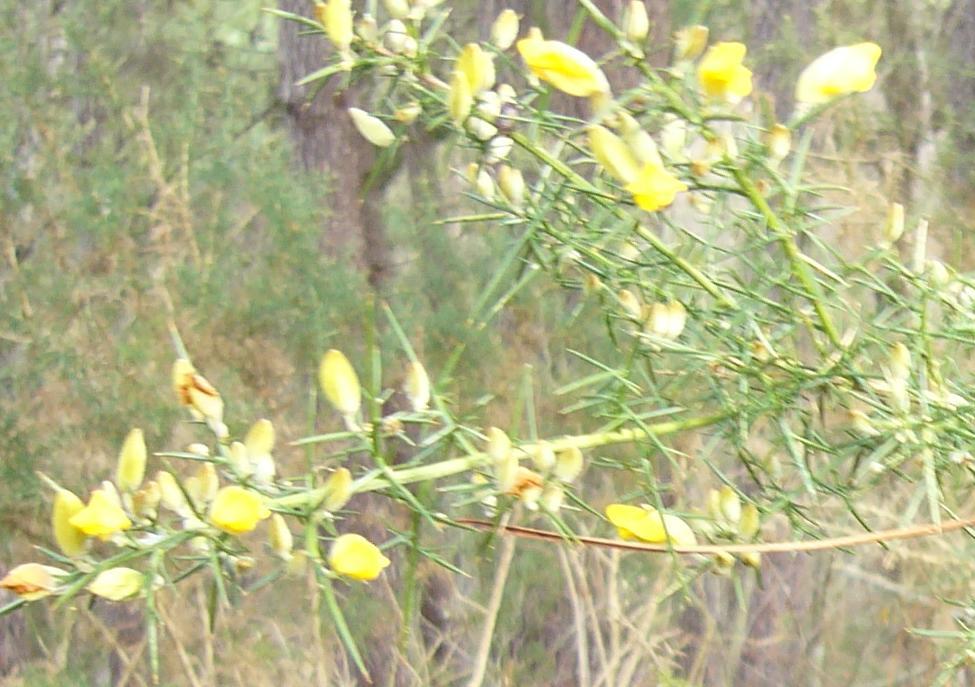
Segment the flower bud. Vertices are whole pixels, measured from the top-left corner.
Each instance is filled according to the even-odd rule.
[[[191,511],[184,492],[181,488],[172,474],[166,471],[160,471],[156,473],[155,481],[159,486],[161,498],[161,505],[176,514],[185,517],[189,515]]]
[[[385,148],[393,144],[396,140],[396,136],[382,120],[358,108],[348,108],[348,112],[351,117],[356,128],[365,139],[374,145]]]
[[[498,185],[503,195],[516,209],[520,209],[523,205],[525,190],[525,182],[521,171],[508,165],[502,165],[498,172]]]
[[[364,13],[355,24],[356,34],[364,41],[368,43],[375,43],[379,37],[378,25],[376,19],[370,13]]]
[[[725,522],[732,527],[737,528],[741,518],[742,511],[740,498],[737,492],[729,485],[723,485],[719,491],[719,499],[720,511]]]
[[[431,396],[431,391],[429,378],[425,369],[422,364],[417,361],[413,361],[408,364],[406,378],[404,384],[404,391],[412,407],[415,412],[422,412],[427,409]]]
[[[896,243],[903,234],[905,227],[905,219],[904,208],[902,204],[894,202],[889,205],[883,232],[883,239],[889,244]]]
[[[643,307],[638,298],[633,292],[627,289],[621,289],[618,294],[618,298],[623,309],[631,319],[638,321],[642,318]]]
[[[339,413],[345,417],[354,417],[358,411],[361,403],[361,392],[358,378],[354,369],[343,353],[336,349],[330,349],[322,358],[319,369],[319,380],[321,388],[327,399]]]
[[[275,441],[275,433],[273,425],[268,419],[260,419],[251,426],[245,438],[244,445],[248,455],[252,458],[270,454],[273,449]]]
[[[649,35],[650,23],[647,11],[643,0],[631,0],[626,9],[623,24],[625,34],[628,40],[634,43],[640,43]]]
[[[791,130],[786,126],[782,124],[776,123],[772,128],[768,135],[767,142],[770,158],[777,163],[784,159],[789,153],[791,149]]]
[[[417,102],[413,101],[396,110],[393,115],[394,119],[403,124],[408,125],[412,124],[422,112],[422,106]]]
[[[729,575],[734,567],[735,561],[734,556],[724,551],[722,551],[714,555],[715,572],[720,575]]]
[[[388,49],[392,52],[398,54],[404,54],[408,45],[408,40],[406,40],[411,38],[404,23],[398,19],[394,19],[387,24],[384,36],[384,41]]]
[[[349,0],[328,0],[327,3],[316,3],[315,12],[316,16],[324,26],[328,37],[339,52],[347,52],[354,36],[353,31],[353,16]]]
[[[213,499],[219,487],[219,479],[215,468],[212,463],[207,462],[199,465],[195,474],[186,479],[184,485],[186,493],[197,508],[201,509]]]
[[[333,472],[326,481],[323,487],[324,495],[323,507],[329,512],[335,512],[342,509],[348,502],[352,495],[352,478],[351,473],[346,467],[340,467]]]
[[[172,375],[174,389],[182,404],[189,407],[196,418],[216,422],[222,421],[223,403],[220,393],[203,376],[198,374],[195,369],[189,361],[181,358],[174,363]]]
[[[557,482],[549,482],[543,488],[538,500],[539,504],[544,511],[550,513],[557,513],[561,508],[564,498],[564,491],[562,485]]]
[[[269,525],[269,543],[274,554],[282,560],[287,561],[292,557],[293,540],[293,536],[284,518],[279,513],[272,513]]]
[[[761,569],[761,555],[759,552],[749,551],[741,554],[740,558],[743,564],[757,571]]]
[[[751,540],[758,534],[760,527],[760,517],[757,507],[751,503],[747,503],[741,510],[740,518],[738,524],[738,530],[741,537],[746,540]]]
[[[410,13],[410,7],[407,0],[383,0],[384,5],[391,18],[398,20],[406,19]]]
[[[149,481],[143,488],[135,492],[132,497],[132,506],[134,514],[139,518],[152,519],[156,518],[158,513],[158,507],[161,501],[161,489],[157,482],[153,481]]]
[[[125,492],[130,493],[138,489],[144,478],[147,456],[147,450],[142,429],[132,429],[124,441],[119,455],[117,464],[116,481],[118,488]]]
[[[513,453],[509,452],[494,463],[495,478],[499,492],[507,494],[513,494],[516,490],[520,473],[522,469],[517,458]]]
[[[620,131],[623,135],[623,139],[636,161],[641,165],[649,163],[655,165],[664,166],[656,144],[652,138],[629,113],[621,110],[618,114]]]
[[[487,168],[482,167],[478,170],[475,181],[475,188],[478,194],[483,197],[489,199],[493,198],[495,194],[495,189],[494,182]]]
[[[678,62],[695,60],[703,53],[708,43],[709,31],[708,27],[699,25],[694,25],[678,30],[675,35],[675,60]]]
[[[935,259],[927,260],[926,267],[926,271],[928,279],[932,286],[938,289],[944,288],[951,282],[952,278],[948,268],[940,261]]]
[[[511,47],[517,38],[519,30],[519,18],[515,11],[511,9],[505,9],[498,16],[493,23],[491,29],[491,38],[493,43],[499,51],[504,51]]]
[[[912,365],[910,350],[901,342],[897,342],[891,349],[888,358],[888,381],[895,380],[905,380],[909,378]]]
[[[546,441],[539,441],[534,448],[532,455],[533,462],[537,469],[543,472],[550,470],[555,465],[556,459],[555,454],[551,444]]]
[[[97,596],[113,601],[121,601],[137,595],[143,588],[145,580],[145,575],[139,571],[126,567],[117,567],[100,572],[87,587],[88,591]]]
[[[510,439],[504,431],[496,427],[490,427],[486,433],[487,439],[486,452],[494,463],[499,463],[504,460],[510,455],[512,445]]]
[[[561,451],[556,454],[556,461],[553,473],[556,478],[566,483],[570,483],[576,479],[582,471],[584,466],[584,457],[582,451],[577,446],[573,446]]]
[[[510,137],[504,136],[498,136],[489,142],[485,156],[485,162],[488,164],[494,164],[503,161],[509,156],[514,145],[514,141]]]
[[[76,514],[84,509],[84,503],[74,493],[62,488],[58,488],[55,495],[52,511],[51,522],[56,543],[62,552],[69,557],[76,557],[81,555],[86,551],[87,543],[87,536],[82,530],[69,522]]]

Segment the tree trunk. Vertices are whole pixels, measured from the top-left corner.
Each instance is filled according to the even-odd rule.
[[[357,100],[361,88],[344,89],[340,76],[333,77],[320,91],[317,84],[297,86],[297,81],[326,63],[331,48],[324,36],[299,36],[300,25],[285,20],[281,25],[279,41],[280,85],[279,96],[287,111],[287,125],[294,147],[296,164],[311,174],[320,174],[327,183],[327,201],[330,212],[320,243],[323,253],[336,260],[352,257],[366,271],[369,283],[380,290],[390,277],[390,250],[381,212],[383,183],[365,184],[376,159],[374,148],[358,134],[346,112],[348,107],[360,104]],[[304,14],[310,4],[301,0],[281,0],[280,9],[299,14]]]

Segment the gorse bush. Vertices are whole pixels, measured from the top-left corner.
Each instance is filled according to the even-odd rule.
[[[569,326],[605,326],[595,350],[571,352],[584,372],[558,390],[581,433],[537,431],[530,388],[523,396],[528,426],[484,427],[476,418],[482,407],[463,408],[462,345],[446,358],[442,369],[428,369],[390,306],[371,304],[356,364],[338,349],[323,353],[318,388],[343,427],[295,440],[310,458],[302,473],[278,470],[274,425],[260,418],[239,438],[229,430],[221,392],[202,375],[174,330],[173,393],[200,432],[189,450],[149,452],[142,431],[134,428],[121,446],[116,474],[83,499],[47,478],[53,494],[52,527],[59,550],[13,568],[0,584],[21,596],[3,612],[49,596],[61,607],[80,595],[144,602],[152,680],[159,682],[158,603],[188,577],[208,577],[217,607],[245,590],[307,577],[354,664],[365,674],[364,652],[338,593],[348,584],[374,581],[398,564],[411,580],[422,558],[456,573],[464,561],[426,544],[420,532],[456,528],[458,541],[487,529],[500,536],[495,589],[464,679],[480,686],[489,668],[492,635],[517,538],[664,555],[675,583],[659,590],[658,600],[675,599],[707,575],[760,575],[763,554],[839,548],[943,533],[975,525],[964,513],[972,472],[973,404],[970,369],[975,283],[926,255],[927,222],[919,218],[906,234],[905,208],[895,203],[853,247],[835,241],[842,187],[812,182],[807,167],[816,141],[811,123],[873,88],[882,49],[871,41],[838,47],[805,66],[795,86],[794,115],[781,123],[757,100],[745,44],[713,39],[702,25],[677,32],[670,66],[655,69],[644,56],[650,25],[643,2],[630,2],[617,23],[587,0],[578,2],[607,37],[608,53],[591,56],[503,11],[490,28],[490,39],[460,46],[446,33],[448,4],[388,0],[379,18],[344,0],[328,0],[307,17],[274,11],[306,28],[305,40],[329,40],[335,57],[303,82],[369,83],[368,97],[346,111],[363,137],[392,157],[421,129],[451,142],[461,163],[456,182],[479,209],[443,218],[444,223],[488,226],[508,237],[505,252],[465,326],[475,333],[530,286],[544,279],[564,289]],[[411,511],[414,529],[373,541],[355,532],[357,500],[372,491]],[[872,495],[893,490],[912,521],[876,532]],[[824,513],[848,512],[864,532],[831,532]],[[257,580],[248,572],[263,553],[277,561]],[[394,359],[407,364],[395,390],[386,371]]]

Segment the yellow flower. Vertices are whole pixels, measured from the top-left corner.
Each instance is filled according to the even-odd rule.
[[[343,416],[350,417],[355,415],[359,410],[361,399],[359,380],[354,369],[344,354],[339,350],[331,349],[323,356],[319,370],[319,381],[323,392],[329,401]]]
[[[421,412],[427,409],[431,396],[429,377],[423,365],[417,361],[409,363],[404,384],[404,391],[414,411]]]
[[[736,102],[750,93],[752,89],[752,73],[741,64],[748,50],[744,44],[736,42],[720,42],[708,49],[698,67],[698,81],[705,94],[713,98],[732,102]]]
[[[624,184],[630,183],[637,177],[640,167],[623,140],[602,126],[597,125],[589,128],[588,137],[589,146],[595,158],[608,174]]]
[[[797,102],[805,104],[820,104],[846,94],[869,91],[874,85],[876,78],[875,67],[882,53],[881,49],[877,44],[866,42],[848,46],[838,47],[820,56],[804,69],[798,80],[795,95]]]
[[[608,92],[610,88],[607,79],[596,63],[582,51],[559,41],[545,40],[536,35],[518,41],[517,48],[526,64],[534,75],[558,89],[572,96],[585,97]]]
[[[260,495],[254,492],[239,486],[227,486],[217,492],[209,511],[209,520],[216,527],[232,535],[239,535],[254,530],[260,521],[270,516],[270,511],[265,505]]]
[[[316,4],[316,15],[325,28],[328,37],[340,52],[344,52],[348,50],[354,36],[353,27],[353,16],[349,0],[329,0],[324,4],[320,3]]]
[[[26,600],[36,600],[52,594],[57,590],[58,578],[67,574],[64,570],[51,566],[34,563],[28,563],[15,566],[0,582],[0,588],[9,590]]]
[[[671,204],[678,192],[686,191],[687,187],[684,183],[668,172],[662,166],[647,162],[639,171],[635,179],[624,188],[633,195],[635,203],[642,209],[651,212],[656,211]]]
[[[269,532],[269,543],[273,552],[280,558],[286,561],[290,560],[292,556],[293,536],[284,518],[279,513],[274,513],[271,517]]]
[[[502,51],[506,50],[511,47],[517,37],[519,30],[519,18],[516,12],[511,9],[505,9],[498,16],[492,25],[491,30],[492,41],[497,48]]]
[[[65,489],[58,489],[54,501],[51,519],[55,540],[62,552],[71,557],[80,556],[86,551],[87,537],[84,532],[70,522],[72,517],[84,509],[84,504],[75,494]]]
[[[452,75],[448,97],[448,107],[451,117],[458,126],[462,125],[469,115],[473,105],[473,96],[469,82],[466,76],[459,70],[455,70]]]
[[[120,601],[136,595],[142,590],[145,578],[143,573],[128,567],[117,567],[100,572],[87,587],[88,591],[95,595],[114,601]]]
[[[636,540],[651,543],[662,543],[667,541],[678,546],[696,545],[696,538],[690,527],[678,517],[668,514],[661,515],[656,509],[622,504],[611,504],[605,508],[606,517],[617,529],[619,536],[625,540]]]
[[[275,439],[275,431],[272,423],[266,419],[260,419],[249,430],[244,440],[247,466],[246,473],[254,475],[258,483],[266,484],[272,480],[276,473],[276,465],[272,455]]]
[[[144,478],[147,456],[147,450],[142,429],[132,429],[125,439],[119,454],[117,465],[116,484],[123,492],[132,492],[139,488]]]
[[[323,487],[325,495],[323,505],[327,511],[332,512],[342,509],[348,502],[352,495],[352,478],[351,473],[346,467],[340,467],[333,472],[325,482]]]
[[[650,27],[650,23],[646,7],[643,0],[631,0],[626,10],[623,23],[624,29],[627,39],[635,43],[639,43],[647,37]]]
[[[471,93],[475,95],[492,87],[495,81],[495,70],[492,56],[484,51],[478,43],[469,43],[463,49],[457,61],[456,67],[465,77],[470,87]]]
[[[363,537],[357,534],[345,534],[338,537],[332,544],[328,558],[328,562],[333,571],[340,575],[362,581],[370,581],[376,579],[390,562],[376,546]]]
[[[77,528],[89,536],[96,536],[103,540],[107,540],[112,535],[130,528],[132,524],[116,499],[103,488],[92,491],[88,504],[68,520],[69,524]]]

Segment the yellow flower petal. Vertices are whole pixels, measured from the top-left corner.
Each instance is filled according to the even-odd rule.
[[[752,73],[741,64],[748,50],[744,44],[735,42],[722,42],[714,45],[707,51],[698,67],[698,81],[705,94],[712,98],[735,102],[748,95],[752,89]]]
[[[497,48],[502,51],[506,50],[511,47],[517,37],[519,30],[519,18],[516,12],[511,9],[505,9],[498,16],[492,25],[491,30],[492,41]]]
[[[349,0],[329,0],[324,6],[320,4],[316,6],[316,14],[321,22],[325,27],[327,36],[341,53],[348,50],[353,38],[353,16]]]
[[[800,103],[813,105],[823,103],[846,94],[869,91],[874,85],[876,78],[875,67],[882,54],[881,48],[875,43],[866,42],[848,46],[838,47],[820,56],[805,68],[799,78],[796,89],[796,100]]]
[[[323,486],[325,495],[323,503],[324,508],[330,512],[335,512],[343,508],[348,502],[352,495],[352,476],[350,471],[346,468],[340,467],[333,472],[325,482]]]
[[[382,120],[358,108],[348,108],[348,112],[356,128],[363,137],[375,146],[385,148],[393,144],[396,140],[396,136]]]
[[[127,436],[120,451],[117,464],[116,483],[119,489],[125,492],[132,492],[138,489],[143,481],[147,458],[147,450],[142,429],[132,429]]]
[[[340,575],[362,581],[375,580],[390,563],[376,546],[360,535],[356,534],[345,534],[338,537],[333,543],[329,553],[328,562],[333,571]]]
[[[459,70],[455,70],[452,75],[448,97],[448,108],[452,119],[458,126],[462,125],[470,114],[473,104],[473,96],[469,82],[464,73]]]
[[[256,528],[258,522],[270,516],[270,511],[265,505],[260,495],[244,488],[235,485],[222,488],[217,492],[209,511],[209,520],[216,527],[230,534],[237,535],[249,532]]]
[[[623,140],[602,126],[597,125],[589,128],[588,137],[590,148],[595,158],[608,174],[624,184],[630,183],[638,176],[640,169],[638,163],[631,153],[629,148]]]
[[[414,411],[419,412],[426,410],[431,397],[429,377],[423,365],[417,361],[409,363],[404,384],[404,391]]]
[[[463,49],[457,61],[457,68],[466,78],[472,94],[475,95],[493,86],[495,81],[495,70],[492,56],[484,51],[478,43],[469,43]]]
[[[696,545],[696,538],[692,530],[682,519],[670,514],[660,514],[655,508],[634,506],[623,504],[611,504],[604,510],[609,521],[617,527],[621,538],[627,540],[638,540],[650,543],[662,543],[666,541],[678,546]]]
[[[115,498],[102,489],[98,489],[92,492],[88,504],[68,520],[69,524],[77,528],[89,536],[96,536],[106,541],[112,535],[130,528],[133,525]]]
[[[59,489],[56,494],[53,506],[51,519],[55,540],[62,552],[71,557],[80,556],[86,551],[87,537],[84,532],[70,522],[71,518],[84,509],[84,503],[73,493],[65,489]]]
[[[358,412],[361,401],[361,395],[359,381],[355,371],[351,364],[343,353],[335,349],[331,349],[323,356],[319,370],[319,381],[323,392],[331,404],[344,416],[353,416]]]
[[[128,567],[117,567],[100,572],[87,587],[88,591],[95,595],[113,601],[120,601],[134,596],[142,590],[145,578],[143,573]]]
[[[534,75],[558,89],[572,96],[585,97],[610,91],[607,79],[596,63],[583,52],[562,42],[530,36],[517,42],[517,48],[526,64]]]
[[[672,175],[661,166],[650,163],[646,163],[639,171],[635,179],[625,187],[632,194],[635,202],[641,209],[652,212],[668,206],[672,203],[677,193],[687,191],[687,186],[676,177]]]

